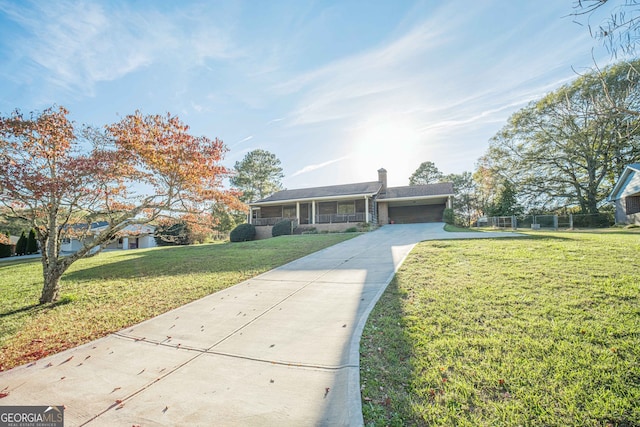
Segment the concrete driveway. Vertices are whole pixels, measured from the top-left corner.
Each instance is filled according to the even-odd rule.
[[[0,374],[0,391],[9,394],[0,401],[0,405],[66,405],[64,425],[117,426],[121,425],[282,426],[357,426],[362,424],[359,384],[359,341],[367,316],[402,262],[417,242],[433,239],[506,237],[514,233],[445,233],[442,224],[415,224],[411,225],[390,225],[318,252],[127,329],[90,343]]]

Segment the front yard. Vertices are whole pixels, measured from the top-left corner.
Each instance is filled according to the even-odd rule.
[[[361,366],[362,402],[366,425],[419,426],[640,426],[640,234],[627,232],[589,233],[556,232],[552,233],[532,233],[525,239],[447,241],[422,242],[414,249],[370,316],[361,341]]]
[[[326,234],[322,235],[288,236],[259,241],[178,247],[170,247],[109,252],[76,262],[62,278],[62,297],[57,304],[40,306],[36,305],[42,288],[42,267],[39,259],[0,263],[0,371],[85,343],[185,304],[311,253],[355,236],[354,234]]]

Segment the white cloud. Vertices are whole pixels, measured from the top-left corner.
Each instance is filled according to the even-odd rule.
[[[176,63],[201,65],[207,58],[225,59],[239,54],[222,32],[203,20],[185,25],[179,20],[185,17],[167,15],[152,9],[137,10],[129,3],[110,2],[108,7],[98,2],[57,0],[53,2],[36,1],[17,5],[3,5],[2,9],[9,18],[24,28],[26,35],[14,41],[14,51],[29,61],[30,65],[24,68],[40,75],[44,69],[49,83],[75,91],[92,93],[94,85],[99,82],[115,80],[153,64],[162,63],[169,66]]]
[[[250,135],[238,141],[229,147],[231,148],[235,147],[245,142],[249,141],[253,139],[253,137],[254,136]]]
[[[302,174],[317,170],[338,162],[345,160],[349,158],[349,156],[345,156],[334,159],[318,164],[308,165],[290,175],[289,178],[292,178]]]
[[[279,117],[281,118],[276,118],[269,121],[267,124],[270,125],[280,122],[286,119],[283,117]]]

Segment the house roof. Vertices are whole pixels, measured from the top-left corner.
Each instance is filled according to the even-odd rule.
[[[266,198],[250,204],[252,206],[268,205],[306,201],[328,199],[334,200],[344,198],[352,198],[360,196],[373,196],[378,194],[382,188],[382,184],[377,181],[368,182],[310,188],[287,190],[277,192]],[[398,200],[413,200],[454,195],[453,184],[449,182],[441,183],[415,186],[393,187],[387,188],[385,192],[378,195],[379,200],[391,201]]]
[[[436,196],[448,196],[454,194],[453,183],[449,182],[445,182],[441,183],[413,186],[391,187],[387,188],[386,193],[379,196],[378,200],[383,200],[404,199],[411,198],[415,199]]]
[[[146,233],[152,233],[155,231],[155,227],[151,225],[147,224],[129,224],[121,231],[125,232]],[[98,221],[90,224],[89,229],[94,233],[99,233],[106,228],[110,224],[106,221]],[[74,223],[76,224],[65,225],[65,230],[70,228],[76,231],[80,231],[87,230],[87,223]]]
[[[306,201],[322,199],[335,199],[358,196],[371,196],[377,194],[383,184],[377,181],[368,182],[328,186],[309,188],[286,190],[280,191],[275,193],[270,196],[252,203],[249,205],[263,205],[286,202]]]
[[[622,174],[614,186],[608,198],[609,201],[615,200],[619,198],[620,192],[627,186],[631,179],[634,173],[640,173],[640,163],[634,163],[626,166]]]

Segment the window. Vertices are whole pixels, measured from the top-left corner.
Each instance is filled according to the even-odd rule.
[[[284,205],[282,209],[282,216],[285,218],[296,218],[296,205]]]
[[[640,196],[630,196],[625,198],[626,208],[626,214],[628,215],[640,212]]]
[[[69,238],[63,238],[61,242],[61,244],[69,244],[71,243],[71,239]]]
[[[355,212],[355,203],[352,201],[348,202],[338,202],[337,210],[338,214],[354,214]]]

